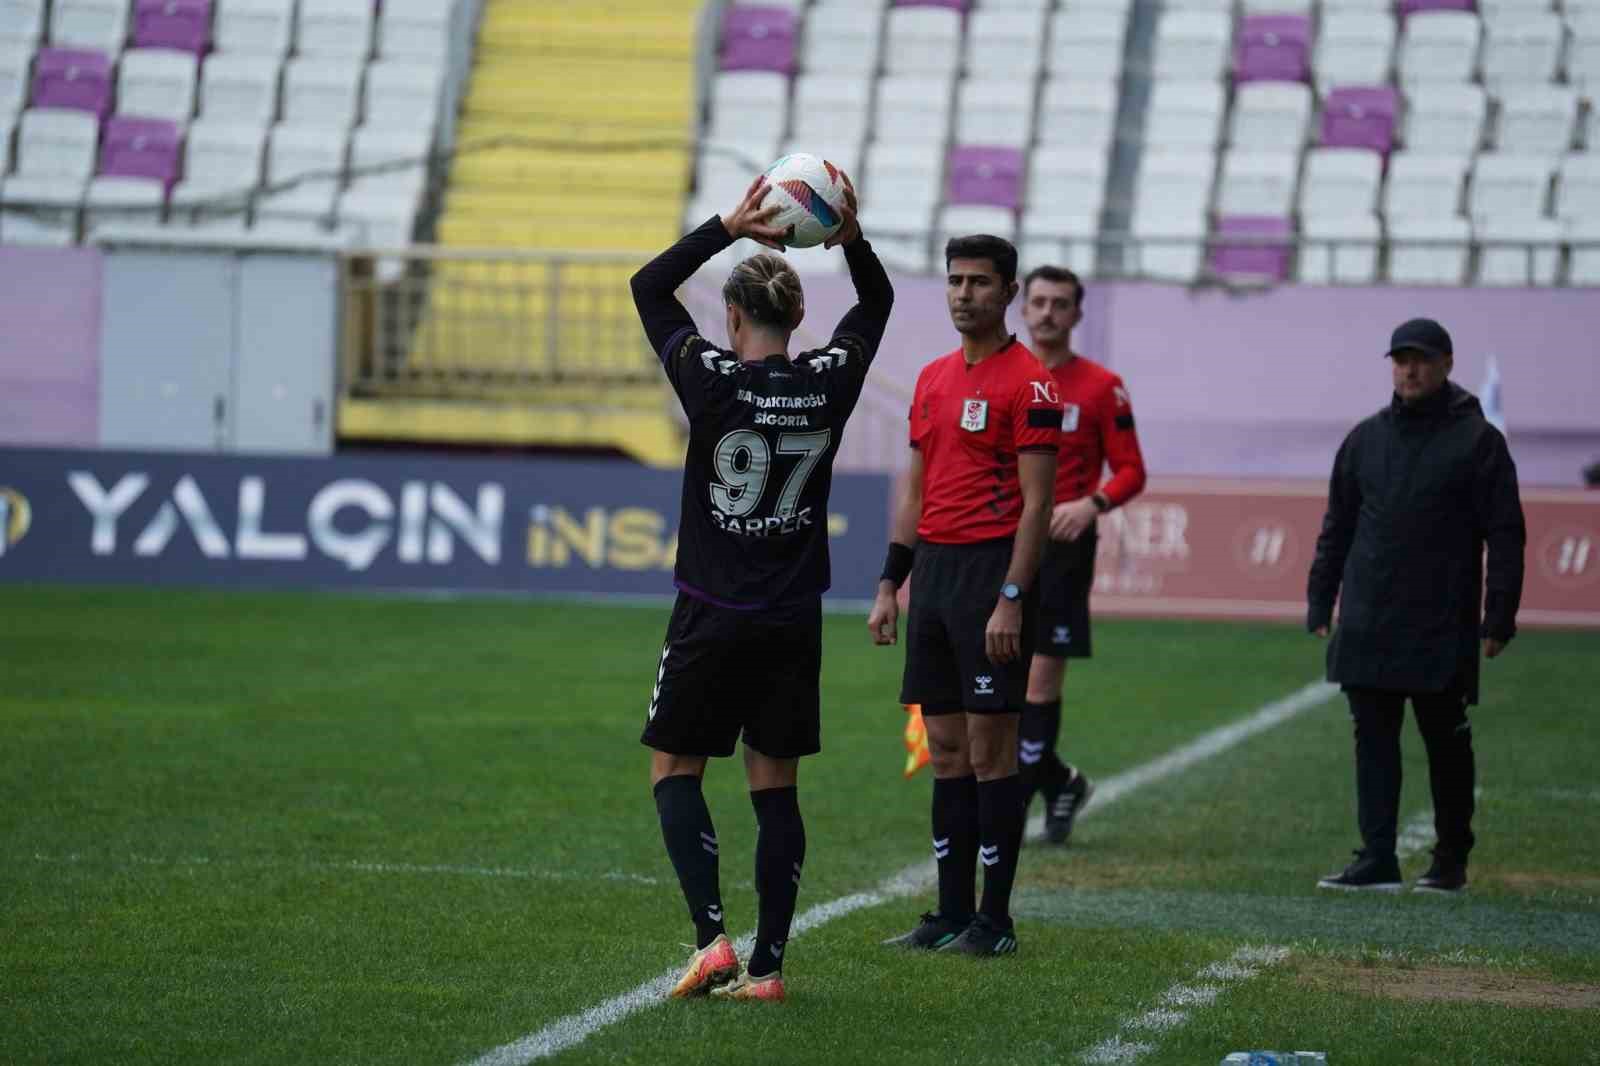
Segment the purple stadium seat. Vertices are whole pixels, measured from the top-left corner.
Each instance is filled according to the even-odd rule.
[[[111,61],[104,53],[91,50],[47,48],[39,50],[35,67],[32,101],[34,107],[68,109],[86,111],[102,117],[109,111],[112,92]]]
[[[1477,10],[1476,0],[1399,0],[1398,8],[1402,19],[1413,13],[1424,11],[1442,10],[1447,11],[1465,11],[1472,12]]]
[[[1263,216],[1225,216],[1218,220],[1216,234],[1211,243],[1210,268],[1213,274],[1228,278],[1261,279],[1277,281],[1287,279],[1292,228],[1289,218]],[[1223,239],[1229,236],[1246,239],[1248,243],[1230,243]]]
[[[1386,155],[1392,149],[1398,96],[1395,88],[1382,86],[1334,88],[1327,96],[1323,105],[1320,143],[1326,147],[1350,147],[1372,149]]]
[[[1022,179],[1025,165],[1022,151],[1014,148],[1000,147],[969,146],[952,148],[949,160],[950,173],[948,202],[953,204],[998,206],[1015,210],[1020,207]]]
[[[99,173],[103,176],[122,176],[154,178],[163,182],[168,193],[181,174],[182,137],[178,124],[167,120],[114,116],[105,123]]]
[[[1234,67],[1237,81],[1279,81],[1302,82],[1308,80],[1309,71],[1311,28],[1309,16],[1290,14],[1249,15],[1243,19],[1235,44]]]
[[[202,55],[209,49],[212,0],[136,0],[133,30],[134,43],[140,48],[168,48]]]
[[[722,25],[722,44],[719,62],[720,70],[761,70],[792,74],[795,67],[796,41],[796,15],[785,8],[733,6],[726,10]]]

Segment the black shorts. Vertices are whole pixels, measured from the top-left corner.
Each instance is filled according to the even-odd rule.
[[[1039,582],[1039,610],[1036,624],[1037,642],[1034,654],[1054,658],[1088,658],[1092,655],[1089,601],[1093,583],[1098,537],[1093,527],[1075,541],[1050,541],[1041,562]]]
[[[921,705],[925,716],[956,712],[989,713],[1020,712],[1024,705],[1036,607],[1033,588],[1024,596],[1022,655],[1011,664],[997,665],[988,660],[985,634],[1009,566],[1014,542],[1008,539],[950,546],[923,542],[917,549],[906,622],[906,653],[901,702]]]
[[[746,746],[772,758],[796,758],[820,751],[820,676],[822,623],[820,597],[805,603],[752,611],[718,607],[680,593],[672,612],[641,741],[653,749],[672,754],[730,757],[742,733]]]

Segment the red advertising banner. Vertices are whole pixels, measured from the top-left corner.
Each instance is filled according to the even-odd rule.
[[[1145,492],[1126,506],[1102,518],[1093,605],[1097,614],[1297,619],[1304,617],[1306,580],[1324,510],[1327,488],[1321,483],[1153,479]],[[1532,626],[1600,626],[1600,493],[1562,490],[1525,490],[1522,498],[1528,529],[1525,584],[1519,623]]]

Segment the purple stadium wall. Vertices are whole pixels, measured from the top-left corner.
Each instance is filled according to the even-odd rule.
[[[1285,287],[1246,294],[1144,283],[1110,283],[1091,286],[1075,346],[1123,375],[1132,394],[1151,471],[1170,476],[1253,476],[1325,478],[1337,445],[1351,425],[1389,400],[1389,369],[1381,359],[1391,328],[1411,316],[1435,317],[1451,331],[1457,350],[1455,379],[1479,392],[1491,354],[1499,361],[1509,439],[1525,484],[1576,486],[1583,466],[1600,458],[1600,293],[1592,289],[1496,289]],[[955,346],[940,279],[898,278],[896,308],[874,376],[909,394],[922,363]],[[853,300],[848,278],[808,279],[807,330],[826,331]],[[1012,327],[1021,330],[1020,314],[1013,307]]]
[[[85,249],[41,249],[0,246],[0,443],[91,447],[98,443],[102,257],[98,251]]]

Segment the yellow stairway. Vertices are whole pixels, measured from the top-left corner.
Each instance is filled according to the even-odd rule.
[[[436,236],[446,248],[581,253],[597,261],[518,259],[436,263],[411,356],[413,372],[441,371],[427,394],[347,400],[341,430],[350,436],[620,448],[645,461],[666,465],[681,461],[683,442],[626,286],[630,272],[677,237],[692,159],[695,32],[699,0],[487,0]]]

